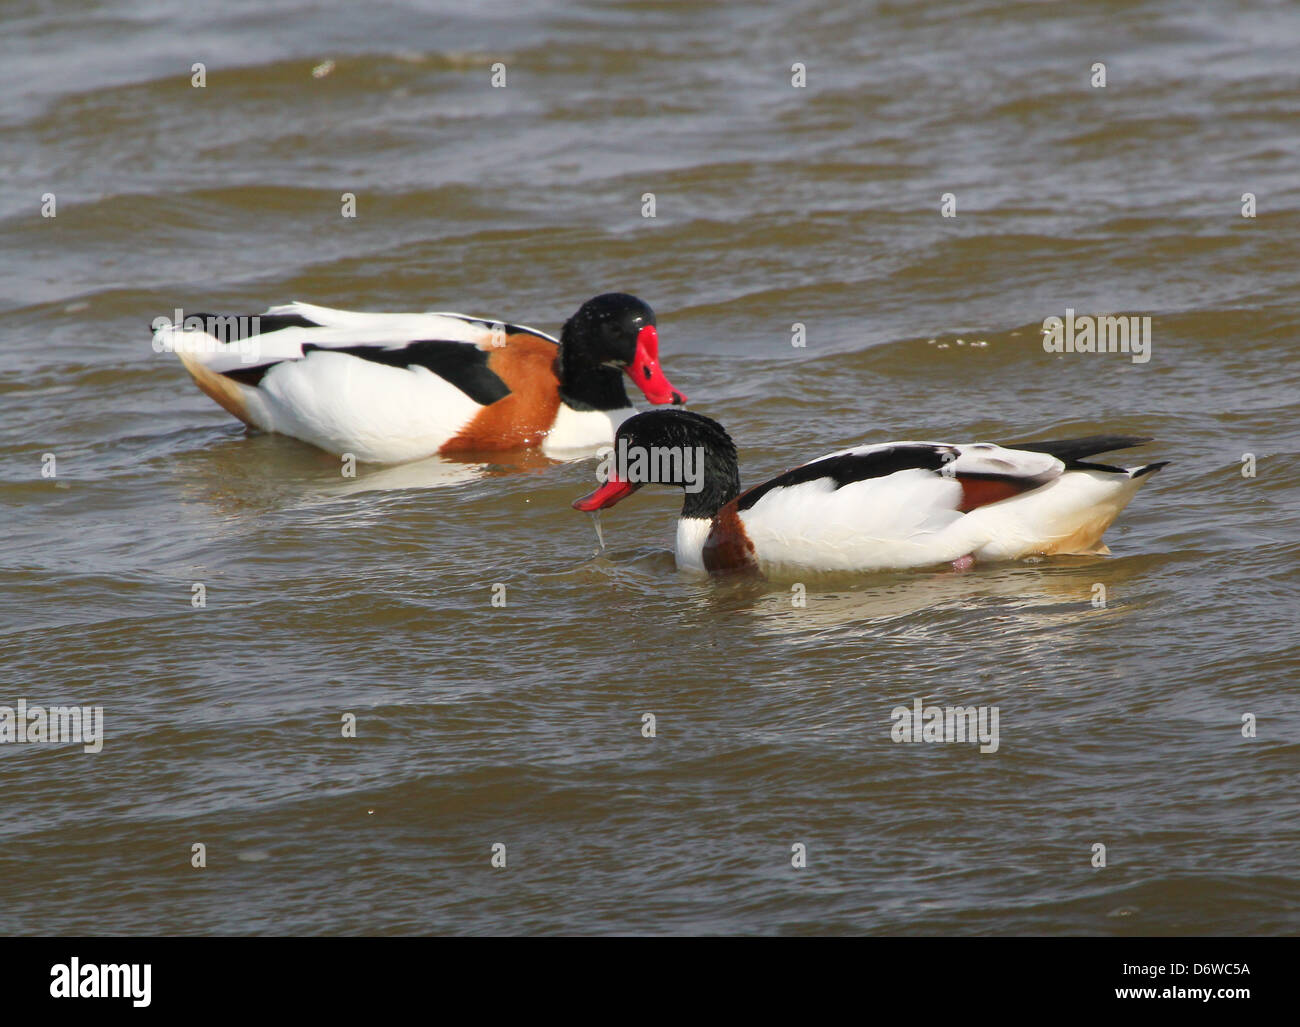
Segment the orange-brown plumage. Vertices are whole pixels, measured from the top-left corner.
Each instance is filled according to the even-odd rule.
[[[957,508],[959,512],[966,513],[979,507],[1010,498],[1035,487],[1035,483],[1031,481],[998,479],[983,479],[959,475],[958,480],[962,488],[962,500]]]
[[[755,569],[757,565],[754,556],[754,547],[739,516],[737,499],[733,499],[722,507],[715,516],[703,549],[703,561],[706,569],[711,572],[737,571]]]
[[[557,349],[554,343],[527,333],[507,335],[503,345],[481,347],[490,350],[488,366],[511,390],[509,395],[483,408],[463,429],[440,448],[441,453],[520,448],[539,444],[554,421],[560,405],[559,380],[555,368]]]

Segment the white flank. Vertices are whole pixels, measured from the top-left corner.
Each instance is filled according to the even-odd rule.
[[[834,481],[824,478],[770,491],[740,517],[761,565],[831,571],[844,571],[922,566],[956,559],[970,551],[959,538],[945,534],[947,528],[964,516],[956,510],[963,492],[960,483],[927,470],[911,469],[834,488]]]
[[[315,351],[302,360],[284,362],[269,370],[255,392],[260,392],[267,422],[258,427],[304,440],[336,454],[352,453],[359,461],[397,463],[429,456],[470,422],[482,407],[458,388],[422,367],[396,368],[343,354]]]
[[[954,454],[950,473],[998,474],[1020,478],[1031,486],[1025,493],[961,514],[962,487],[955,477],[918,468],[835,487],[827,477],[769,491],[739,516],[764,569],[796,568],[823,571],[860,571],[910,568],[941,564],[973,553],[977,560],[1007,560],[1037,554],[1104,552],[1101,536],[1146,479],[1119,472],[1065,471],[1063,462],[1047,454],[983,445],[947,446]],[[699,562],[688,544],[696,541],[699,530],[679,522],[677,551],[684,566]],[[841,452],[865,452],[889,447],[871,446]]]

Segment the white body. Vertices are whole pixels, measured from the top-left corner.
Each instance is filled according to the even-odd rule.
[[[1037,554],[1106,552],[1100,536],[1143,484],[1142,468],[1129,468],[1123,473],[1065,469],[1065,463],[1051,455],[984,444],[956,445],[921,443],[949,448],[954,456],[943,472],[909,469],[836,487],[829,476],[771,490],[739,515],[761,570],[858,571],[899,569],[941,564],[972,555],[977,561],[1014,559]],[[1029,491],[961,513],[963,490],[956,474],[998,474],[1025,480]],[[676,558],[681,568],[704,571],[703,549],[712,521],[681,518],[677,525]],[[861,453],[909,443],[891,443],[886,446],[862,446],[844,453]]]
[[[399,463],[430,456],[459,433],[485,408],[449,382],[421,366],[394,367],[328,349],[370,344],[398,350],[418,340],[434,339],[472,343],[485,350],[493,346],[495,320],[454,313],[370,313],[341,311],[300,302],[269,308],[267,315],[302,315],[320,327],[290,327],[226,344],[203,330],[164,325],[154,335],[154,351],[176,352],[203,388],[225,392],[229,401],[221,404],[260,430],[293,436],[337,455],[349,454],[364,462]],[[576,411],[561,402],[557,417],[541,448],[548,455],[576,456],[612,442],[618,425],[636,410]],[[283,360],[265,373],[257,387],[222,377],[222,372],[257,366]],[[555,343],[554,337],[532,329],[523,330]],[[304,343],[323,348],[303,355]]]

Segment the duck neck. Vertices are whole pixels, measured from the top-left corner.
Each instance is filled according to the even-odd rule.
[[[701,451],[703,455],[699,477],[684,486],[685,492],[683,505],[680,516],[683,520],[712,520],[725,505],[738,497],[740,493],[739,469],[735,457],[708,447],[697,447],[693,455],[697,460]]]
[[[562,334],[555,369],[559,384],[559,395],[564,404],[577,411],[610,411],[631,409],[632,405],[627,394],[621,370],[602,365],[585,353],[575,344],[567,331]]]

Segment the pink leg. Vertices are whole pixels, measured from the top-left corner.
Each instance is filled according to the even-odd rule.
[[[975,560],[973,554],[968,554],[951,562],[954,572],[965,572],[974,568],[975,564]]]

